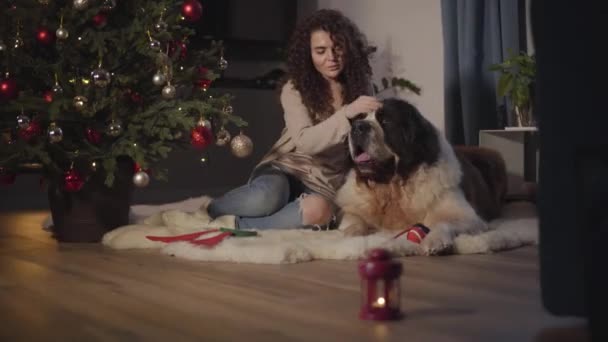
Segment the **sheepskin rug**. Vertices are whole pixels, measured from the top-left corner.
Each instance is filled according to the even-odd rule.
[[[378,233],[363,237],[345,237],[341,231],[317,231],[293,229],[258,230],[258,237],[230,237],[213,247],[204,247],[185,242],[166,243],[151,241],[145,236],[172,236],[201,231],[200,226],[196,224],[197,214],[205,206],[211,198],[205,196],[163,205],[133,205],[131,212],[132,225],[121,227],[104,235],[103,244],[115,249],[155,248],[164,254],[191,260],[270,264],[288,264],[322,259],[341,260],[360,259],[368,249],[379,247],[385,248],[397,256],[410,256],[423,254],[418,245],[409,241],[403,236],[392,240],[394,234]],[[475,235],[461,235],[455,239],[454,254],[490,253],[538,243],[538,221],[535,204],[527,202],[514,202],[506,205],[501,218],[490,222],[491,230]],[[171,216],[183,221],[176,225],[163,225],[160,215],[171,211]],[[212,237],[213,232],[200,238]]]

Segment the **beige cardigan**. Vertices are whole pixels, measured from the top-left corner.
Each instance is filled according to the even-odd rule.
[[[285,127],[279,139],[256,167],[269,163],[296,177],[312,190],[332,200],[337,189],[343,182],[349,163],[348,145],[347,147],[346,140],[351,125],[345,113],[347,106],[343,107],[323,121],[314,125],[302,100],[300,93],[296,90],[291,82],[287,82],[282,89],[280,99],[284,112]]]

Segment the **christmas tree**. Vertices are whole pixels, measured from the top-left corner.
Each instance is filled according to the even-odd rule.
[[[21,0],[1,2],[0,7],[0,122],[2,137],[0,144],[0,181],[10,184],[26,162],[41,164],[45,175],[62,183],[64,191],[77,192],[87,181],[87,175],[101,172],[106,186],[113,187],[118,158],[129,157],[135,166],[134,184],[140,186],[148,185],[150,167],[155,178],[166,178],[166,170],[154,169],[154,163],[164,158],[175,148],[204,148],[213,141],[219,145],[230,144],[234,155],[244,157],[251,153],[252,141],[242,133],[231,138],[228,127],[246,127],[246,122],[232,112],[230,95],[216,93],[212,85],[229,63],[224,59],[222,42],[209,39],[203,48],[193,51],[188,46],[196,33],[191,24],[204,19],[202,5],[196,0],[177,1],[113,0]]]

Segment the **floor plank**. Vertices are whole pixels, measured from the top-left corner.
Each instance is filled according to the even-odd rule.
[[[551,341],[556,335],[573,337],[562,341],[586,340],[579,320],[554,318],[543,310],[540,301],[537,248],[529,247],[495,254],[440,257],[411,257],[402,259],[405,272],[401,282],[402,302],[406,317],[399,322],[383,323],[360,321],[357,317],[359,306],[359,282],[355,262],[319,261],[293,265],[260,265],[194,262],[161,255],[153,251],[114,251],[97,244],[58,244],[39,227],[47,212],[30,212],[0,213],[0,340],[23,341],[48,340],[207,340],[220,341],[246,338],[252,341],[343,341]]]

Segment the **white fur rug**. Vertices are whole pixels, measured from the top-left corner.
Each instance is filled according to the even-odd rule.
[[[272,264],[297,263],[319,259],[348,260],[358,259],[364,255],[366,250],[382,246],[398,256],[420,255],[421,251],[418,245],[407,240],[404,235],[396,239],[390,239],[394,234],[379,233],[364,237],[346,237],[339,231],[315,231],[291,229],[273,230],[258,230],[258,237],[231,237],[212,248],[196,246],[186,242],[165,243],[151,241],[145,238],[146,235],[170,236],[189,233],[200,229],[186,229],[178,227],[165,227],[139,224],[120,228],[105,235],[103,243],[112,248],[118,249],[141,248],[159,248],[161,253],[192,260]],[[461,235],[456,238],[454,253],[461,254],[488,253],[538,243],[538,222],[535,205],[527,202],[517,202],[505,206],[503,218],[490,222],[491,230],[477,235]],[[208,201],[208,197],[199,197],[180,202],[157,206],[139,205],[132,206],[132,223],[141,223],[145,218],[165,210],[176,209],[187,212],[194,212]],[[211,237],[206,235],[200,238]]]

